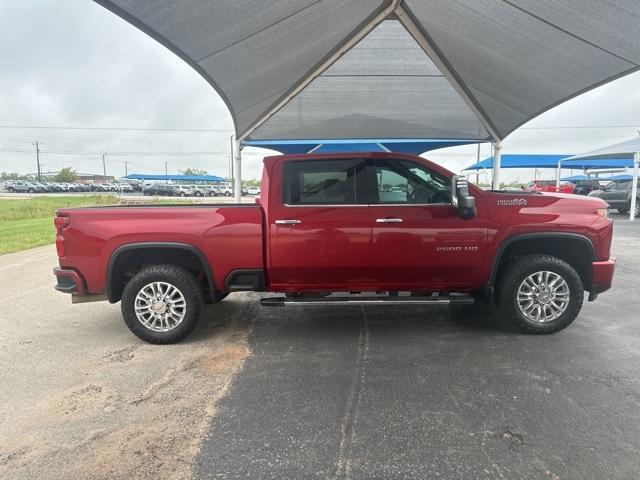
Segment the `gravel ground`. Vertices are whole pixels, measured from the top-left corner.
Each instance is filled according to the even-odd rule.
[[[187,478],[191,476],[192,463],[219,399],[225,392],[249,352],[245,339],[257,305],[250,295],[234,295],[217,305],[207,307],[195,332],[183,344],[168,346],[153,346],[141,342],[128,331],[121,318],[119,307],[105,302],[71,305],[69,297],[54,290],[52,268],[56,263],[55,247],[49,246],[0,257],[0,276],[3,286],[0,292],[0,386],[0,475],[1,479],[128,479]]]

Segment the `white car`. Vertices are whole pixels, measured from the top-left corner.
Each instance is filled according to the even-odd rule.
[[[247,190],[248,195],[253,195],[255,196],[260,195],[261,191],[260,187],[249,187]]]

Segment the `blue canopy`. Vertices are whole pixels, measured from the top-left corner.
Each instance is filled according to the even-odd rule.
[[[242,146],[250,146],[270,149],[285,154],[306,153],[315,152],[320,153],[343,152],[362,152],[366,151],[391,152],[419,154],[432,150],[447,147],[477,143],[477,140],[446,139],[350,139],[320,140],[307,139],[303,140],[247,140],[242,142]]]
[[[501,168],[557,168],[560,161],[562,160],[561,167],[567,169],[595,169],[631,167],[633,164],[633,160],[622,158],[612,158],[596,160],[570,160],[566,158],[572,155],[563,154],[503,154],[501,157]],[[489,157],[480,162],[465,168],[465,170],[474,170],[491,169],[493,164],[493,157]]]
[[[221,177],[213,175],[164,175],[142,174],[130,174],[123,178],[134,180],[147,180],[170,181],[199,181],[218,182],[225,181],[225,179]]]

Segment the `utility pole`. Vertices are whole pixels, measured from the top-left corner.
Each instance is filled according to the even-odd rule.
[[[105,159],[106,153],[103,153],[102,156],[103,172],[103,176],[106,177],[106,166]],[[106,181],[106,178],[105,179]]]
[[[165,161],[165,176],[169,175],[168,174],[168,161]]]
[[[39,152],[40,154],[39,147],[39,142],[37,141],[36,140],[34,144],[36,149],[37,167],[37,175],[38,181],[41,181],[41,166],[39,158]]]
[[[127,160],[124,160],[125,174],[125,179],[128,175],[128,165]]]

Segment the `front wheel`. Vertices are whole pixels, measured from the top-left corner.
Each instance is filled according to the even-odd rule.
[[[565,328],[573,322],[581,310],[584,294],[584,288],[580,277],[574,268],[566,262],[556,257],[540,254],[531,254],[519,258],[506,266],[501,276],[496,293],[499,305],[505,314],[518,329],[526,333],[539,334],[554,333]]]
[[[165,344],[176,343],[188,336],[195,327],[198,321],[201,307],[203,301],[201,288],[197,281],[196,277],[187,270],[181,267],[170,265],[154,265],[143,269],[130,280],[125,287],[121,301],[122,314],[126,325],[139,338],[147,342],[155,344]]]

